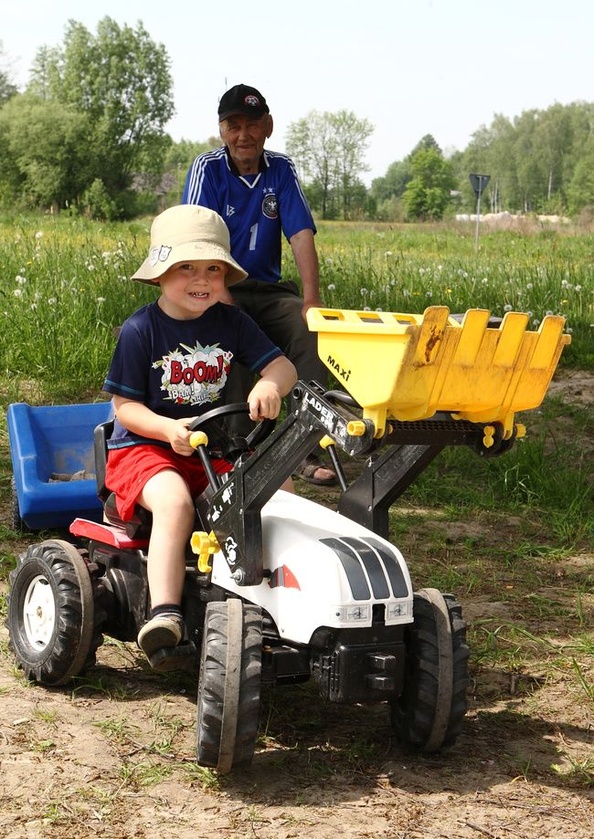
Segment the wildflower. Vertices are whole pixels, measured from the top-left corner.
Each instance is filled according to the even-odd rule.
[[[579,293],[582,291],[582,286],[580,285],[576,285],[574,288],[575,291]]]
[[[526,285],[526,289],[530,291],[531,290],[533,289],[533,284],[531,283],[527,283]]]
[[[433,291],[427,291],[426,293],[426,297],[431,298],[433,293],[431,292]]]
[[[50,306],[54,306],[56,304],[57,300],[55,297],[49,297],[47,301]]]
[[[393,252],[391,251],[386,251],[385,253],[385,257],[391,257],[393,254]]]
[[[504,307],[503,306],[505,312],[508,312],[512,310],[512,305],[510,304],[505,304]]]
[[[43,231],[37,231],[35,234],[35,239],[39,240],[40,239],[44,236]]]
[[[19,274],[15,277],[15,281],[19,284],[22,285],[26,283],[26,277],[23,276]]]
[[[360,292],[362,296],[366,296],[368,293],[368,289],[364,287],[363,286],[360,290]]]
[[[22,290],[17,288],[13,290],[13,295],[18,298],[22,296],[23,292]]]
[[[98,297],[96,300],[97,303],[100,304],[104,303],[106,299],[105,297]]]
[[[330,283],[327,287],[327,290],[331,292],[335,290],[336,287],[334,283]]]

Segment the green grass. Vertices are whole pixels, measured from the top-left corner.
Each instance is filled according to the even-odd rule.
[[[507,231],[483,233],[478,257],[474,252],[474,240],[465,227],[430,225],[366,225],[320,222],[317,242],[320,258],[322,300],[329,307],[419,313],[432,304],[447,305],[453,314],[478,306],[502,317],[508,309],[531,313],[531,328],[536,329],[547,312],[565,315],[573,343],[563,351],[562,366],[594,366],[594,299],[590,279],[590,236],[542,231],[530,235]],[[139,306],[155,297],[155,290],[128,279],[147,254],[150,218],[127,224],[103,224],[82,219],[31,216],[0,224],[0,257],[3,269],[0,279],[0,310],[4,315],[0,344],[0,383],[5,396],[10,402],[28,397],[41,401],[74,399],[99,390],[114,347],[114,329]],[[284,271],[286,278],[296,278],[290,248],[284,248]]]

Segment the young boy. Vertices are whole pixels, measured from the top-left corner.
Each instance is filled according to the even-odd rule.
[[[184,627],[181,605],[185,571],[185,551],[194,523],[194,499],[207,485],[205,473],[189,442],[188,425],[194,417],[211,409],[222,398],[231,365],[237,361],[261,375],[247,398],[252,420],[278,417],[283,398],[298,378],[294,366],[247,315],[233,305],[226,287],[245,278],[246,274],[230,255],[228,228],[216,212],[196,205],[180,205],[164,211],[152,221],[149,255],[131,279],[161,287],[159,299],[140,308],[123,324],[103,390],[113,395],[115,427],[108,445],[106,484],[116,495],[118,512],[124,521],[132,517],[136,503],[152,512],[152,527],[147,560],[152,615],[139,633],[138,644],[150,660],[157,650],[175,646],[183,639]],[[217,472],[229,471],[230,464],[221,460],[214,463]]]

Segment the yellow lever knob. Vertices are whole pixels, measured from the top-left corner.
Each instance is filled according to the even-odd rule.
[[[219,550],[221,550],[213,530],[209,534],[204,531],[196,531],[192,534],[190,542],[192,551],[198,555],[197,567],[199,571],[206,574],[212,572],[212,566],[210,563],[210,556]]]

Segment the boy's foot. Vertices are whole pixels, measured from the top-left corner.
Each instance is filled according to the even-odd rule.
[[[157,650],[176,647],[182,639],[184,627],[183,622],[179,617],[172,615],[161,614],[149,620],[140,630],[137,641],[139,646],[145,654],[149,660]]]

